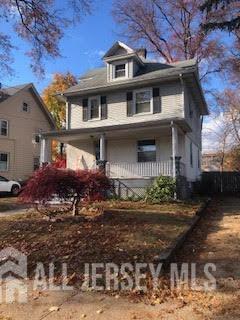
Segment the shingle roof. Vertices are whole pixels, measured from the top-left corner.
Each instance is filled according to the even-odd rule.
[[[145,80],[166,78],[172,76],[196,71],[197,69],[196,59],[195,59],[169,64],[167,64],[156,62],[148,61],[144,61],[144,65],[134,77],[134,78],[128,80],[122,81],[107,82],[107,68],[105,67],[95,69],[91,70],[80,77],[78,84],[70,88],[63,93],[68,94],[80,92],[87,90],[95,89],[99,88],[99,89],[107,87],[117,87],[131,83],[141,82]]]
[[[33,83],[25,83],[27,84],[23,84],[11,87],[5,88],[0,89],[0,103],[8,99],[18,93],[23,89],[30,90],[30,92],[32,92],[36,98],[36,100],[38,103],[43,112],[46,116],[52,128],[55,129],[55,123],[53,118],[36,89]]]
[[[4,88],[0,89],[0,91],[9,96],[12,96],[21,90],[25,87],[26,87],[31,83],[27,83],[19,85],[6,88]]]

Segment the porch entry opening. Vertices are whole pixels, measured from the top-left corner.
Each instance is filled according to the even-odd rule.
[[[137,156],[138,162],[156,162],[156,145],[155,140],[142,140],[137,142]]]
[[[100,141],[98,140],[99,141],[95,141],[94,144],[95,155],[95,159],[96,161],[100,160]]]

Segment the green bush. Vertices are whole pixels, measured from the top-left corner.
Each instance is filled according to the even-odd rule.
[[[155,179],[153,183],[148,189],[146,193],[146,198],[144,199],[148,202],[153,203],[159,203],[163,201],[168,201],[173,200],[174,196],[174,194],[176,191],[176,182],[174,178],[166,176],[159,176],[159,177]]]

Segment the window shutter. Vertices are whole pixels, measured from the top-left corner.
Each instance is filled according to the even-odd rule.
[[[83,115],[83,121],[88,121],[88,99],[83,99],[82,101]]]
[[[130,117],[128,116],[133,116],[133,93],[131,92],[127,92],[126,98],[127,102],[127,116]]]
[[[106,96],[101,96],[101,119],[107,119],[107,101]]]
[[[153,113],[160,113],[161,111],[161,102],[160,89],[158,88],[153,88]]]

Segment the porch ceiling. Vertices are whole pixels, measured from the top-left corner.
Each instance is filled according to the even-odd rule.
[[[76,140],[86,140],[94,138],[99,138],[101,134],[105,133],[106,138],[119,138],[121,135],[121,138],[128,137],[138,137],[139,134],[154,135],[154,134],[167,135],[171,133],[171,128],[170,126],[172,121],[184,132],[191,131],[191,129],[184,119],[177,119],[173,120],[169,120],[163,121],[163,120],[143,122],[141,123],[135,123],[119,125],[109,126],[90,128],[83,128],[66,130],[58,131],[54,131],[41,134],[45,138],[55,139],[64,143]]]

